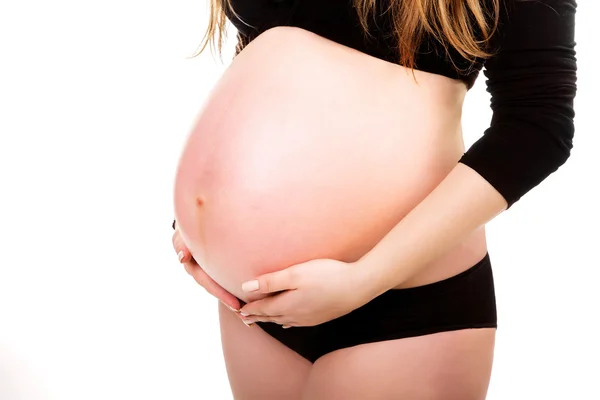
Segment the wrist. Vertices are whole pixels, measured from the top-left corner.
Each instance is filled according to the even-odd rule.
[[[389,269],[387,272],[383,263],[376,263],[374,259],[370,257],[364,257],[353,263],[354,276],[353,277],[360,290],[369,301],[373,299],[396,286],[397,286],[389,276]]]

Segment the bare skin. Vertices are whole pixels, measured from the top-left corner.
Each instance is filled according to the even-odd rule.
[[[184,250],[186,269],[207,290],[235,309],[235,295],[246,302],[255,299],[241,291],[241,283],[256,276],[315,258],[331,258],[354,262],[368,251],[449,173],[464,151],[461,127],[461,112],[466,89],[462,83],[441,76],[415,71],[418,85],[408,70],[373,58],[295,28],[275,28],[263,34],[238,55],[210,95],[187,142],[180,161],[175,183],[175,212],[179,227],[173,242],[177,251]],[[313,365],[256,327],[246,328],[235,313],[220,305],[220,316],[223,350],[232,389],[236,399],[458,399],[484,399],[491,372],[495,329],[464,330],[357,346],[328,353]],[[470,237],[397,288],[417,286],[438,281],[462,272],[478,262],[486,253],[484,228],[474,231]]]

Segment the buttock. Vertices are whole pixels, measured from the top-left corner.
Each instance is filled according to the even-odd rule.
[[[296,327],[284,329],[278,324],[261,322],[255,323],[267,333],[308,360],[314,362],[325,354],[341,349],[363,344],[418,336],[462,329],[497,328],[497,316],[493,276],[489,254],[487,252],[483,259],[462,273],[441,281],[418,287],[389,290],[368,303],[346,315],[320,325],[309,327]]]

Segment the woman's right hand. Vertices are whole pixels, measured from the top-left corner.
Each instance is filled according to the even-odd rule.
[[[208,276],[204,270],[197,263],[193,258],[189,250],[183,241],[183,240],[177,227],[175,225],[175,231],[172,238],[172,243],[180,261],[183,265],[188,274],[192,276],[197,283],[201,286],[209,293],[214,296],[233,311],[238,313],[241,306],[239,299],[230,293]]]

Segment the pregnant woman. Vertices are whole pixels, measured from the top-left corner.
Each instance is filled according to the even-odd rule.
[[[575,0],[212,0],[209,28],[203,45],[220,43],[227,19],[238,29],[238,53],[208,97],[182,152],[175,180],[174,246],[187,271],[221,302],[219,308],[222,345],[229,379],[235,399],[344,399],[473,400],[485,398],[490,378],[497,321],[493,279],[483,226],[512,205],[567,161],[572,147],[576,69],[574,34]],[[472,147],[465,149],[460,125],[464,98],[483,68],[494,114],[489,127]]]

